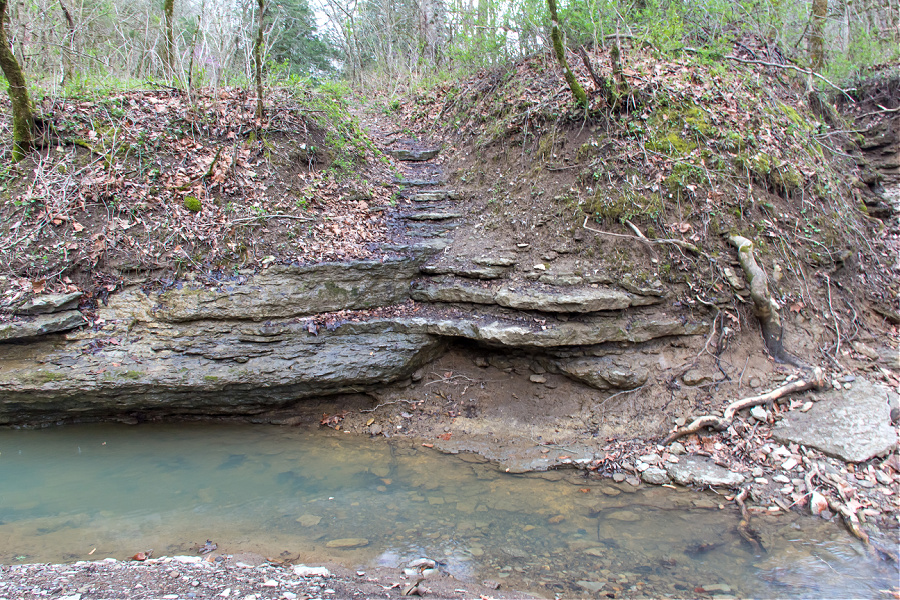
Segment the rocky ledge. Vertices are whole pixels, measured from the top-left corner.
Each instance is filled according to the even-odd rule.
[[[402,258],[305,266],[273,266],[259,273],[241,275],[229,280],[186,281],[158,291],[129,288],[109,298],[109,304],[84,314],[72,308],[78,297],[47,297],[20,307],[0,328],[4,342],[0,356],[0,424],[114,418],[129,420],[156,416],[252,414],[315,397],[372,390],[404,379],[443,353],[454,340],[466,339],[482,345],[534,353],[551,372],[562,373],[595,389],[634,388],[647,380],[646,370],[631,368],[627,357],[604,358],[604,343],[636,344],[657,338],[703,334],[709,329],[705,321],[661,308],[662,299],[608,287],[499,286],[480,288],[474,283],[419,280],[429,247]]]

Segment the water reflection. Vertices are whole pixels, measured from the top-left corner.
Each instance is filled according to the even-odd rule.
[[[836,525],[794,515],[754,520],[768,553],[758,556],[736,531],[739,515],[729,507],[719,509],[719,497],[663,488],[635,491],[628,486],[586,479],[575,473],[511,476],[473,459],[444,456],[405,442],[372,441],[330,432],[247,426],[81,426],[29,431],[0,430],[0,563],[66,561],[108,556],[123,558],[153,547],[157,555],[188,552],[210,538],[225,552],[244,550],[309,561],[336,560],[352,566],[376,563],[393,567],[422,556],[432,557],[457,578],[493,579],[510,588],[528,589],[547,596],[694,596],[704,591],[714,595],[801,597],[876,597],[896,583],[896,571],[871,559]]]

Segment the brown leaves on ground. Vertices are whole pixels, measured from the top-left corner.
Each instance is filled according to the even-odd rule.
[[[319,110],[309,109],[305,95],[284,91],[273,93],[266,123],[254,121],[255,100],[242,90],[225,88],[197,92],[191,97],[179,91],[129,91],[98,100],[56,99],[41,106],[54,124],[49,146],[8,172],[4,202],[0,203],[0,260],[9,279],[45,280],[46,291],[61,291],[65,286],[60,275],[69,275],[83,288],[100,271],[114,278],[143,273],[155,275],[178,270],[222,270],[257,266],[263,262],[308,262],[366,257],[387,234],[382,212],[369,210],[390,201],[391,190],[378,182],[392,180],[388,161],[375,161],[377,152],[360,131],[352,144],[345,144]],[[339,156],[344,162],[338,167],[332,164]],[[196,200],[200,211],[187,207]]]

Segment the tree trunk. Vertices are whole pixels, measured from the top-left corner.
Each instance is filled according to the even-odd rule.
[[[165,43],[164,58],[166,73],[166,77],[173,77],[175,72],[174,27],[174,0],[164,0],[165,37]]]
[[[813,0],[811,10],[811,23],[808,47],[810,65],[813,70],[818,71],[824,66],[824,32],[828,6],[828,0]]]
[[[257,97],[256,118],[261,120],[264,116],[264,103],[263,92],[262,69],[262,45],[263,41],[265,0],[257,0],[258,6],[258,25],[257,34],[254,45],[253,52],[255,67],[255,74]]]
[[[64,1],[65,0],[59,0],[60,6],[67,25],[67,32],[64,45],[62,49],[63,63],[63,78],[62,85],[64,88],[66,84],[70,83],[74,73],[74,57],[73,59],[74,50],[75,36],[76,32],[73,18]]]
[[[13,116],[13,144],[12,155],[13,161],[19,161],[32,149],[34,142],[34,117],[32,104],[23,72],[10,47],[7,37],[6,28],[8,0],[0,0],[0,66],[9,84],[8,91],[11,101]]]
[[[419,0],[420,29],[424,52],[424,56],[428,64],[435,65],[441,61],[443,51],[444,33],[444,17],[445,9],[442,0]]]
[[[552,26],[551,33],[551,37],[557,59],[563,69],[565,79],[578,104],[587,105],[587,96],[584,90],[575,78],[567,62],[561,33],[558,24],[557,8],[555,0],[547,0],[550,13]]]

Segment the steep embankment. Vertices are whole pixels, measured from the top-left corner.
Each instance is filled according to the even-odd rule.
[[[375,100],[361,130],[335,96],[293,95],[281,99],[265,124],[253,124],[248,99],[238,95],[204,96],[196,107],[170,94],[125,94],[101,111],[107,121],[73,116],[57,131],[80,142],[36,156],[7,186],[3,323],[0,327],[0,422],[14,424],[70,420],[240,417],[273,422],[313,422],[373,434],[418,436],[448,451],[475,450],[518,470],[574,462],[633,482],[682,480],[674,453],[650,443],[701,415],[823,367],[839,408],[875,381],[863,423],[835,418],[879,443],[862,449],[824,451],[856,463],[894,449],[897,436],[889,421],[891,386],[897,386],[897,228],[885,183],[896,169],[896,98],[845,100],[847,114],[855,111],[870,137],[848,137],[849,124],[820,97],[786,81],[787,71],[752,63],[777,61],[746,44],[735,59],[663,61],[642,49],[624,49],[623,101],[613,106],[595,89],[589,108],[575,107],[551,57],[537,57],[390,104],[390,118]],[[802,471],[823,455],[775,429],[786,410],[776,406],[738,417],[726,431],[688,437],[678,450],[699,453],[730,467],[729,486],[773,469],[792,483],[788,503],[806,503]],[[753,241],[753,257],[768,279],[762,286],[735,249],[738,239]],[[614,77],[607,52],[586,55],[598,79]],[[869,476],[876,496],[899,469],[882,463]],[[773,486],[756,481],[751,496],[762,503]],[[139,127],[147,121],[153,146],[144,154]],[[110,146],[127,124],[128,149]],[[586,65],[575,74],[589,81]]]

